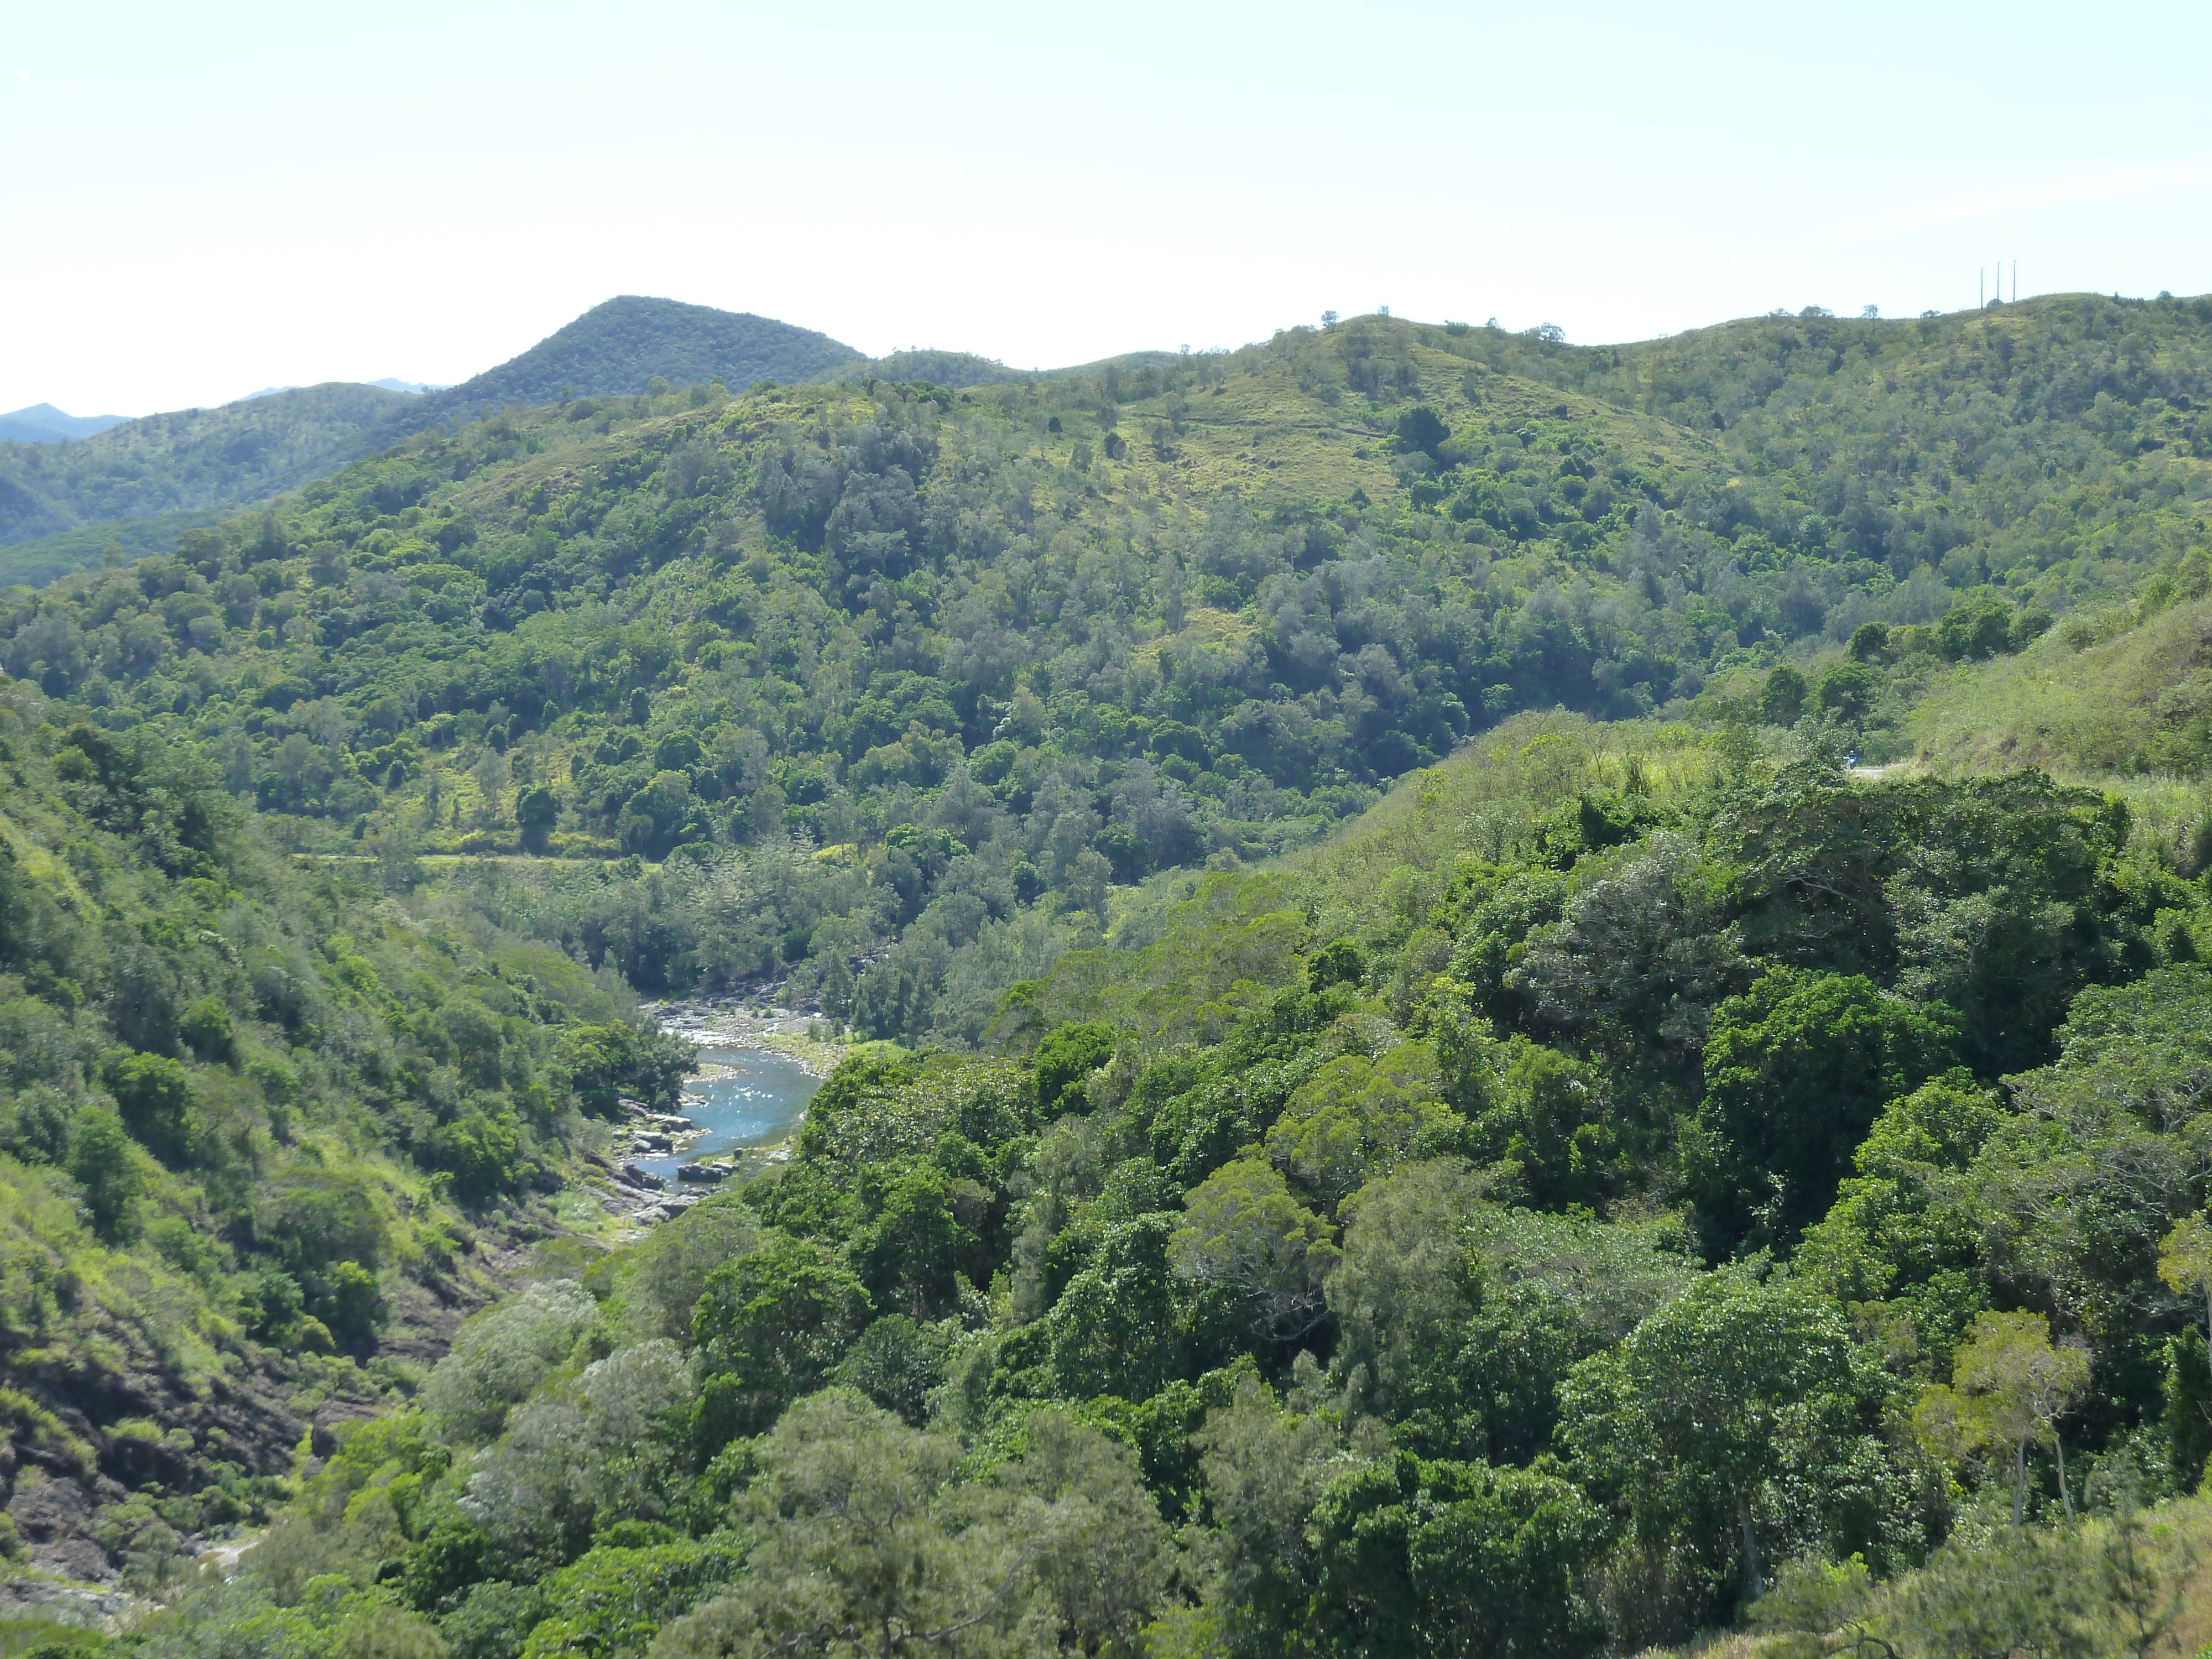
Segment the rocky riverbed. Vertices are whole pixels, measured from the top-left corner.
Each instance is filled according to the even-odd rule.
[[[786,1156],[813,1091],[850,1049],[847,1044],[824,1039],[825,1024],[810,1010],[795,1010],[764,1001],[733,998],[667,1003],[647,1009],[665,1030],[697,1044],[698,1062],[684,1085],[683,1107],[675,1114],[655,1114],[641,1103],[626,1100],[612,1144],[599,1162],[599,1201],[629,1237],[683,1211],[737,1172],[747,1157],[773,1163]]]

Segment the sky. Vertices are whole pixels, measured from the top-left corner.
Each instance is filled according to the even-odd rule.
[[[1975,305],[1980,273],[2018,261],[2020,292],[2212,290],[2212,131],[2201,93],[2212,7],[2154,3],[2106,15],[2075,6],[1426,5],[808,5],[386,0],[378,5],[84,3],[0,9],[0,409],[48,401],[74,414],[136,414],[220,403],[267,386],[381,377],[452,383],[506,360],[607,296],[643,293],[785,319],[875,354],[922,344],[1046,368],[1138,349],[1233,346],[1334,311],[1561,327],[1577,343],[1640,339],[1778,307],[1904,315]]]

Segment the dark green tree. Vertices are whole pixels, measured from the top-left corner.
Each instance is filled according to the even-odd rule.
[[[1778,969],[1715,1011],[1705,1055],[1705,1097],[1698,1115],[1698,1219],[1708,1252],[1717,1258],[1747,1241],[1788,1245],[1828,1210],[1856,1149],[1884,1106],[1953,1064],[1956,1026],[1940,1012],[1923,1011],[1883,992],[1863,976]]]
[[[1802,714],[1808,689],[1802,673],[1786,663],[1771,671],[1762,687],[1758,705],[1759,718],[1764,725],[1793,726]]]
[[[1651,1315],[1618,1346],[1577,1365],[1563,1391],[1561,1437],[1584,1482],[1618,1506],[1632,1530],[1650,1544],[1674,1543],[1699,1562],[1717,1592],[1730,1565],[1741,1601],[1756,1601],[1765,1585],[1772,1504],[1770,1481],[1808,1467],[1840,1476],[1851,1466],[1844,1447],[1858,1437],[1857,1382],[1841,1313],[1826,1300],[1786,1283],[1763,1283],[1746,1270],[1729,1268],[1701,1278],[1682,1297]]]
[[[757,1432],[773,1421],[786,1402],[817,1387],[866,1322],[871,1307],[865,1285],[820,1244],[771,1231],[758,1248],[710,1274],[692,1319],[692,1338],[709,1369],[695,1416],[695,1436],[702,1453],[710,1454],[734,1435]]]
[[[1339,1478],[1323,1492],[1309,1523],[1316,1538],[1316,1583],[1303,1634],[1323,1650],[1375,1659],[1423,1659],[1443,1651],[1487,1655],[1594,1653],[1604,1645],[1604,1621],[1584,1590],[1609,1530],[1606,1519],[1570,1481],[1553,1473],[1420,1460],[1401,1450],[1390,1459]]]
[[[114,1111],[90,1105],[78,1111],[70,1127],[69,1169],[84,1189],[87,1212],[95,1232],[109,1243],[124,1242],[135,1234],[135,1202],[143,1189],[143,1178],[135,1156],[135,1148],[120,1117]]]
[[[162,1055],[140,1053],[115,1055],[104,1069],[103,1078],[132,1136],[164,1163],[174,1167],[183,1163],[188,1155],[191,1133],[192,1093],[190,1073],[183,1064]]]
[[[1030,1061],[1037,1121],[1046,1123],[1064,1114],[1090,1109],[1084,1086],[1091,1073],[1107,1064],[1112,1058],[1120,1033],[1105,1022],[1062,1025],[1048,1034],[1038,1046]]]

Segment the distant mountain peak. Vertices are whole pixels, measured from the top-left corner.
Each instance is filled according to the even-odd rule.
[[[50,403],[42,402],[0,416],[0,441],[27,443],[61,442],[92,435],[123,422],[130,417],[118,416],[72,416]]]
[[[656,378],[677,386],[719,381],[738,392],[761,380],[801,383],[866,361],[863,354],[819,332],[761,316],[649,296],[620,295],[601,302],[512,360],[462,383],[426,396],[420,413],[430,420],[477,417],[509,404],[541,405],[574,395],[621,395],[645,392]]]

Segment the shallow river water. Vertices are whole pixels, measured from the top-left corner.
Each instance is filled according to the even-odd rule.
[[[701,1064],[718,1069],[714,1076],[686,1079],[679,1111],[700,1127],[701,1138],[683,1153],[641,1155],[629,1161],[674,1184],[679,1164],[734,1150],[781,1139],[793,1128],[821,1082],[793,1060],[771,1051],[749,1048],[702,1046],[698,1056]]]

